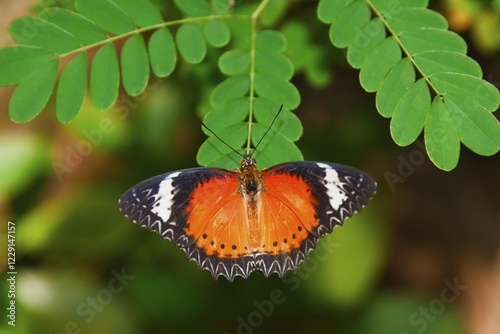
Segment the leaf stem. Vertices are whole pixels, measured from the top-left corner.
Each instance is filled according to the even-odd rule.
[[[403,52],[411,62],[413,65],[426,81],[429,87],[439,96],[442,96],[439,92],[430,81],[429,78],[421,69],[416,63],[413,58],[397,35],[392,29],[389,24],[385,19],[381,12],[378,11],[376,7],[372,4],[371,0],[364,0],[366,3],[381,21],[389,32],[394,38],[399,45]]]
[[[251,17],[251,36],[250,59],[250,81],[249,104],[248,129],[247,136],[247,141],[246,154],[250,154],[251,144],[251,137],[253,122],[253,110],[255,94],[254,87],[255,89],[255,61],[256,47],[257,25],[257,21],[260,15],[264,9],[268,4],[271,0],[263,0],[252,14]]]
[[[215,15],[199,17],[187,18],[166,22],[163,22],[152,26],[135,29],[131,31],[124,34],[114,36],[98,42],[93,44],[87,45],[77,49],[64,54],[58,55],[59,58],[62,58],[90,50],[90,49],[120,40],[134,35],[153,30],[170,26],[179,25],[189,23],[209,21],[213,20],[222,19],[243,19],[248,20],[250,17],[247,15],[239,15],[225,14],[223,15]]]

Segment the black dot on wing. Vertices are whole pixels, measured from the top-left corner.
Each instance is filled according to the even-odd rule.
[[[273,245],[275,248],[278,244],[276,240],[274,243],[273,241]]]
[[[207,234],[203,234],[202,236],[204,240],[205,239],[207,238]]]
[[[283,240],[283,243],[287,244],[285,243],[287,243],[287,239],[285,237]]]
[[[296,238],[295,234],[292,234],[292,239],[295,239]]]
[[[301,226],[298,226],[298,230],[299,232],[303,229],[302,228]]]
[[[215,241],[213,240],[210,242],[211,246],[214,246],[215,245]]]
[[[224,249],[225,248],[225,244],[221,244],[221,249]]]
[[[237,248],[237,246],[236,245],[232,245],[232,250],[236,250]]]

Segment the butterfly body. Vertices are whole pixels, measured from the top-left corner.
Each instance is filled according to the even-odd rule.
[[[253,158],[246,155],[239,170],[234,172],[216,168],[194,168],[164,174],[139,183],[124,194],[119,203],[120,209],[126,216],[137,224],[155,232],[179,246],[190,260],[194,260],[200,268],[209,270],[214,277],[223,276],[232,281],[237,276],[248,277],[252,271],[259,270],[267,276],[273,273],[283,276],[287,270],[295,270],[316,245],[318,239],[342,224],[345,219],[361,209],[369,200],[377,185],[370,176],[352,167],[322,162],[288,162],[259,171]]]

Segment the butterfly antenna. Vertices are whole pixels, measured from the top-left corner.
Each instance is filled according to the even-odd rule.
[[[269,132],[273,125],[275,121],[281,112],[283,107],[283,103],[280,107],[279,111],[277,113],[266,131],[257,144],[254,148],[252,154],[256,151],[257,148],[267,134]]]
[[[244,158],[245,158],[245,156],[236,150],[226,142],[222,139],[213,131],[209,128],[202,122],[201,121],[202,126],[208,130],[211,133],[220,141],[223,143],[233,151],[237,154]]]

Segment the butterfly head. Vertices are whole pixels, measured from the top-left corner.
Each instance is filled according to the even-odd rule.
[[[246,154],[242,157],[244,158],[241,162],[241,168],[243,169],[250,166],[256,166],[256,161],[250,154]]]

